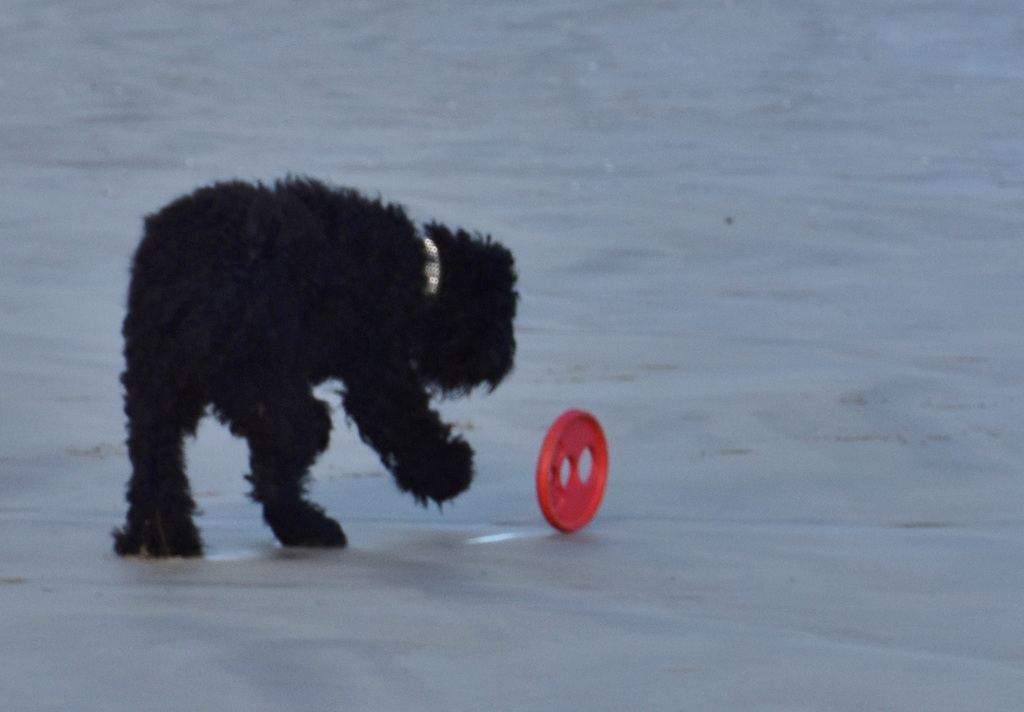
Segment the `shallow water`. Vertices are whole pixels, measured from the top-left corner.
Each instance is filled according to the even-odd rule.
[[[240,2],[10,2],[0,8],[0,627],[0,698],[17,710],[540,709],[1017,710],[1024,693],[1022,432],[1024,428],[1023,143],[1024,26],[1013,2],[623,2],[574,3]],[[472,490],[441,512],[420,509],[396,490],[338,413],[332,446],[315,468],[313,496],[344,524],[352,547],[343,553],[281,550],[245,495],[246,450],[215,423],[205,422],[188,455],[210,557],[200,562],[118,560],[108,533],[122,521],[126,461],[118,379],[127,266],[145,214],[199,185],[226,178],[265,179],[302,172],[406,204],[413,216],[491,233],[516,253],[522,294],[517,371],[495,394],[440,405],[477,448],[479,473]],[[570,537],[548,532],[534,500],[532,471],[546,426],[570,406],[593,411],[609,436],[612,474],[601,512],[588,528]]]

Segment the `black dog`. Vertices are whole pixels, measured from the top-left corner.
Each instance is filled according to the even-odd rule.
[[[483,383],[494,389],[512,368],[515,345],[513,324],[517,303],[513,257],[508,250],[487,238],[431,223],[420,234],[401,208],[307,179],[287,179],[271,187],[238,182],[216,184],[179,199],[145,220],[145,234],[135,254],[124,326],[126,371],[122,374],[132,475],[127,488],[127,525],[113,533],[118,555],[198,556],[203,547],[192,518],[195,508],[184,466],[183,437],[194,432],[207,407],[249,445],[253,500],[262,504],[264,518],[282,545],[345,546],[342,527],[303,495],[309,467],[327,446],[332,425],[328,406],[313,396],[312,387],[332,378],[342,381],[342,404],[365,442],[375,449],[401,489],[412,493],[420,504],[450,500],[469,486],[473,473],[471,448],[429,407],[432,395],[463,395]]]

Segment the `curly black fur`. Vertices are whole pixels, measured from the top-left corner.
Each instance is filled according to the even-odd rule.
[[[314,386],[332,378],[343,382],[342,404],[365,442],[373,447],[400,487],[422,504],[450,500],[470,486],[473,450],[429,407],[432,395],[462,395],[484,383],[493,390],[512,368],[515,345],[513,327],[517,298],[512,254],[493,240],[433,223],[422,228],[438,247],[442,269],[440,291],[429,295],[425,289],[425,255],[421,236],[402,208],[312,180],[291,178],[269,186],[232,181],[201,189],[150,215],[134,258],[124,328],[126,368],[122,376],[132,475],[127,488],[127,525],[113,533],[118,555],[195,556],[203,553],[183,457],[183,437],[194,432],[207,407],[236,434],[249,440],[252,498],[263,505],[264,519],[283,545],[345,546],[341,526],[303,496],[309,467],[327,447],[332,426],[329,407],[311,394]]]

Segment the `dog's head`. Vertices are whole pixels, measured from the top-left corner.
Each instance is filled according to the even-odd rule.
[[[508,250],[488,237],[474,236],[460,230],[454,234],[440,224],[425,225],[425,233],[437,247],[440,266],[440,279],[437,292],[426,297],[430,301],[421,350],[416,359],[420,375],[426,383],[439,389],[444,394],[463,394],[484,383],[493,390],[512,369],[516,345],[513,328],[518,298],[513,258]]]

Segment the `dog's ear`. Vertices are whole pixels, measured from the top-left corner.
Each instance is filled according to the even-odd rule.
[[[441,266],[440,288],[429,311],[422,351],[417,359],[420,373],[424,380],[447,394],[460,394],[486,383],[493,390],[512,369],[516,346],[513,327],[518,298],[514,262],[511,252],[488,236],[472,235],[462,230],[453,233],[442,225],[434,223],[425,226],[425,233],[437,245]]]

